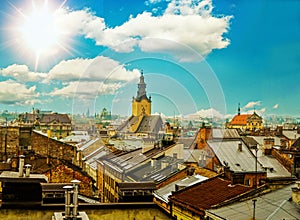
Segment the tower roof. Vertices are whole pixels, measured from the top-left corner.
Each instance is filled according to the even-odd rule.
[[[138,88],[137,95],[135,99],[137,101],[141,101],[143,99],[148,99],[146,100],[150,101],[152,100],[148,98],[146,92],[146,84],[144,80],[143,70],[141,70],[141,74],[139,83],[138,84]]]

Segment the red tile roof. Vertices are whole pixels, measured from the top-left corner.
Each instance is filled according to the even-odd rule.
[[[248,118],[252,115],[250,114],[243,114],[239,115],[235,115],[233,119],[231,120],[230,125],[245,125],[246,127],[247,123]]]
[[[220,203],[238,196],[239,195],[248,192],[253,188],[245,186],[237,184],[238,185],[231,185],[231,181],[224,180],[218,177],[216,177],[207,180],[195,185],[188,187],[183,190],[174,193],[170,198],[171,202],[176,204],[187,208],[193,211],[200,212],[208,209],[215,205],[220,204]]]

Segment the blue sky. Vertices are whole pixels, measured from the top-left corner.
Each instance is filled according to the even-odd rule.
[[[152,98],[152,111],[169,115],[207,113],[227,115],[236,113],[238,102],[244,112],[255,110],[263,115],[273,114],[299,116],[300,110],[300,89],[299,85],[300,75],[300,1],[292,0],[255,0],[250,2],[245,0],[194,0],[178,1],[172,0],[120,1],[92,0],[83,1],[77,0],[5,0],[1,2],[0,17],[0,54],[0,110],[27,112],[33,108],[71,113],[99,112],[105,107],[115,114],[130,115],[132,96],[136,95],[137,84],[140,71],[143,70],[147,87],[147,92]]]

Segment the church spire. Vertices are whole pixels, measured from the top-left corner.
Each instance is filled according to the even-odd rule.
[[[138,89],[136,99],[139,100],[140,100],[145,97],[146,98],[147,98],[146,91],[146,83],[144,81],[143,70],[141,70],[141,74],[139,83],[138,84]]]

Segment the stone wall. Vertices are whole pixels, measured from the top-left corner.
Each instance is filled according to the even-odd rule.
[[[47,136],[40,134],[36,132],[32,132],[32,149],[35,153],[40,155],[42,156],[46,156],[48,155],[54,158],[66,160],[70,162],[72,162],[73,158],[76,158],[76,148],[73,146],[47,137]]]
[[[86,175],[85,175],[81,172],[67,166],[63,164],[62,164],[46,172],[45,174],[48,178],[49,183],[70,183],[72,179],[73,180],[76,179],[82,182],[80,184],[79,187],[79,193],[89,197],[93,196],[92,182],[92,178]]]
[[[1,127],[0,128],[0,159],[1,161],[5,161],[9,158],[11,158],[16,154],[18,154],[19,146],[19,127],[7,126],[9,127],[3,126]]]

